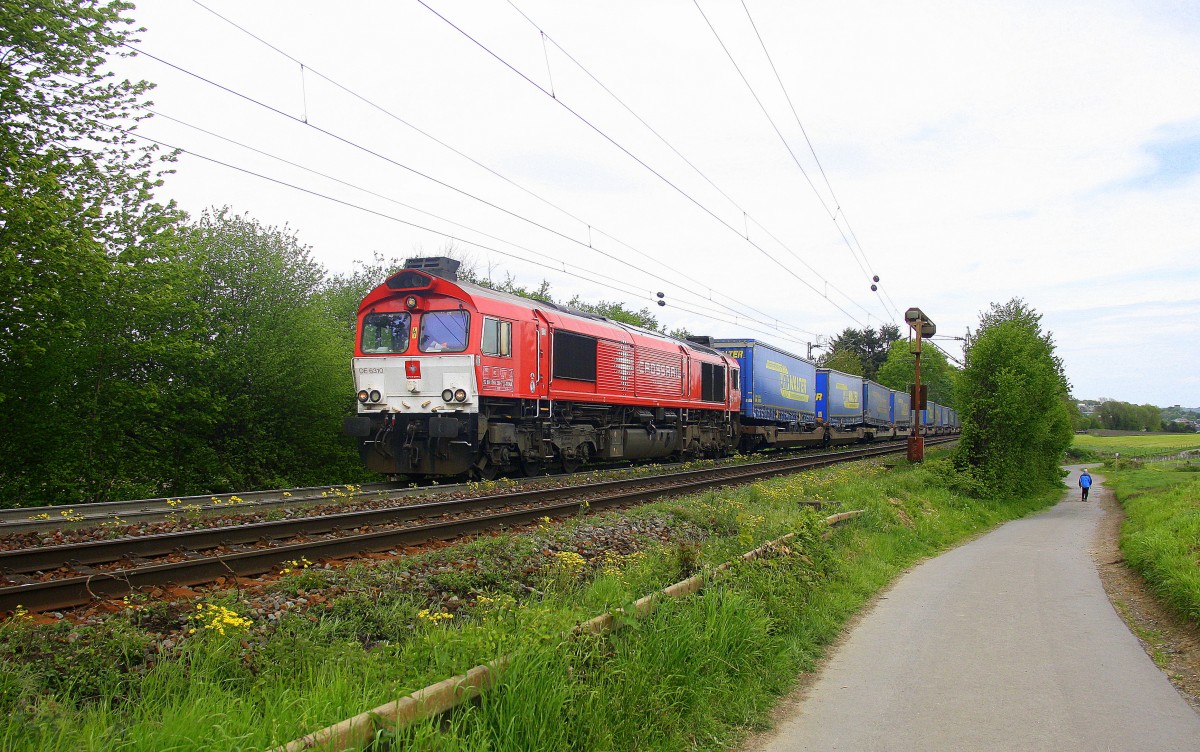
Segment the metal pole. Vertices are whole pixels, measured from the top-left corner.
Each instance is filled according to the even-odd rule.
[[[922,462],[924,458],[924,444],[922,426],[922,411],[920,407],[921,384],[920,367],[922,331],[921,323],[914,327],[916,332],[915,349],[915,364],[913,406],[915,411],[914,432],[908,439],[907,457],[910,462]]]

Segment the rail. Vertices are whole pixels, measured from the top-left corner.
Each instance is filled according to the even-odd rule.
[[[693,492],[718,486],[750,482],[778,475],[854,460],[904,451],[904,447],[884,445],[839,452],[580,485],[301,518],[224,527],[0,552],[0,571],[17,584],[0,587],[0,611],[10,611],[19,606],[34,612],[80,606],[97,598],[121,596],[140,587],[156,585],[195,585],[229,576],[254,576],[300,558],[341,558],[463,536],[490,530],[533,523],[543,517],[565,517],[585,510],[640,502],[649,498]],[[93,566],[130,560],[135,566],[102,571]],[[279,539],[324,534],[320,539],[278,544]],[[151,556],[167,556],[179,559],[162,563],[144,563]],[[367,532],[346,532],[372,525],[392,526]],[[47,575],[51,570],[66,570],[67,576]],[[22,574],[43,573],[40,581]],[[200,552],[225,549],[207,556]],[[250,550],[232,550],[239,545]]]

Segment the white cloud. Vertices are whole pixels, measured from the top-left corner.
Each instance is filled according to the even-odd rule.
[[[602,92],[506,3],[429,3],[559,98],[552,101],[419,5],[366,2],[336,11],[310,0],[211,1],[212,7],[306,63],[307,73],[194,5],[155,0],[138,5],[145,49],[376,151],[383,160],[143,58],[131,62],[136,75],[160,82],[154,96],[163,112],[232,136],[382,194],[623,281],[647,295],[626,301],[639,308],[661,287],[674,304],[712,288],[800,328],[829,335],[859,323],[878,324],[885,314],[841,236],[691,4],[619,2],[589,5],[517,0],[516,4],[733,198],[734,206]],[[1183,165],[1189,149],[1200,148],[1200,18],[1186,2],[809,3],[757,0],[747,3],[852,227],[896,306],[920,305],[946,333],[964,331],[989,304],[1020,295],[1047,315],[1078,395],[1200,404],[1193,342],[1200,254],[1200,175],[1151,180],[1167,159]],[[290,223],[329,268],[340,271],[377,250],[397,256],[441,246],[439,236],[268,184],[188,157],[165,189],[192,211],[226,202],[267,222]],[[830,207],[834,204],[739,4],[701,3]],[[159,120],[140,131],[392,215],[464,236],[471,234]],[[315,68],[569,211],[570,217],[447,151],[313,74]],[[532,285],[546,275],[563,294],[612,299],[620,294],[502,257],[497,262]],[[719,217],[715,219],[574,117],[562,104],[574,109]],[[557,235],[416,176],[393,163],[403,163],[569,237]],[[670,307],[659,310],[665,323],[720,334],[739,332]],[[1156,363],[1162,377],[1147,379],[1121,371],[1126,362]],[[793,252],[850,299],[828,292],[850,317],[823,299],[827,284],[795,260]],[[671,289],[636,269],[693,278]],[[606,231],[662,262],[661,267],[603,237]],[[589,242],[632,262],[624,267],[586,249]],[[789,272],[737,237],[741,232],[786,264]],[[784,249],[752,220],[785,242]]]

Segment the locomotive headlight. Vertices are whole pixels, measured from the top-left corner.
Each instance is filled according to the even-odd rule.
[[[413,295],[408,295],[405,300],[405,306],[410,310],[416,310],[420,304],[420,300],[417,296]]]
[[[449,403],[453,400],[454,396],[454,392],[450,389],[446,389],[442,392],[441,396],[444,402]]]
[[[369,397],[371,402],[376,403],[381,402],[382,396],[379,390],[371,390]]]
[[[461,403],[461,402],[465,402],[467,398],[467,394],[464,389],[460,388],[455,390],[453,395],[454,399]]]
[[[360,390],[357,394],[357,398],[360,402],[364,404],[368,402],[370,398],[370,396],[367,390]]]

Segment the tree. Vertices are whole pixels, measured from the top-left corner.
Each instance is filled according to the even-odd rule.
[[[957,467],[973,475],[989,495],[1028,494],[1061,482],[1059,465],[1065,450],[1072,441],[1070,417],[1066,405],[1068,386],[1062,372],[1061,361],[1055,356],[1052,334],[1041,331],[1040,315],[1016,298],[1003,306],[993,304],[990,311],[981,315],[980,329],[971,339],[957,394],[963,433],[953,459]]]
[[[848,374],[860,376],[864,375],[864,367],[861,357],[855,352],[848,350],[833,350],[821,359],[820,367],[836,370]]]
[[[75,301],[93,295],[109,270],[109,256],[146,238],[171,213],[149,202],[159,176],[152,173],[155,146],[137,147],[129,131],[143,114],[149,83],[114,82],[104,68],[106,55],[118,51],[129,36],[129,20],[121,14],[133,6],[118,0],[110,2],[48,0],[41,2],[10,0],[0,5],[0,302],[0,401],[13,394],[25,377],[13,368],[28,366],[60,336],[80,331],[85,325]]]
[[[173,303],[169,283],[175,268],[160,255],[158,239],[179,217],[173,209],[152,203],[152,191],[159,183],[154,146],[138,146],[130,132],[145,114],[147,83],[116,82],[105,69],[106,56],[117,54],[129,36],[128,3],[91,0],[31,2],[12,0],[0,4],[0,426],[0,485],[12,503],[38,499],[68,502],[110,494],[140,467],[134,458],[146,405],[154,402],[157,339],[150,332]]]
[[[1095,417],[1101,427],[1106,429],[1132,431],[1158,431],[1163,430],[1162,412],[1160,408],[1149,404],[1140,406],[1125,402],[1114,400],[1106,400],[1096,410]]]
[[[629,324],[653,331],[659,331],[659,323],[646,306],[639,311],[634,311],[619,302],[602,300],[595,303],[588,303],[576,295],[564,304],[568,307],[589,313],[602,316],[609,319]]]
[[[900,329],[894,324],[884,324],[877,330],[869,328],[859,329],[847,328],[831,342],[829,351],[821,360],[822,367],[837,368],[828,364],[835,358],[844,365],[854,367],[847,355],[855,355],[859,364],[856,370],[836,369],[862,376],[869,379],[874,379],[877,370],[887,359],[891,343],[900,339]]]
[[[351,441],[341,436],[341,420],[353,407],[354,389],[349,367],[353,339],[343,318],[330,316],[324,270],[288,228],[265,227],[253,219],[224,210],[205,214],[185,235],[181,255],[196,272],[190,296],[197,301],[197,317],[189,331],[200,353],[188,370],[175,374],[176,401],[179,406],[180,440],[171,444],[179,464],[186,465],[188,475],[172,479],[177,488],[204,483],[209,490],[326,483],[332,478],[354,478],[363,472]]]
[[[324,271],[287,229],[264,227],[250,218],[219,211],[165,232],[118,255],[90,298],[78,302],[83,331],[69,330],[53,341],[50,351],[11,400],[0,404],[0,413],[7,419],[0,456],[0,490],[6,500],[21,503],[75,502],[353,481],[366,476],[353,441],[341,435],[341,418],[354,408],[354,389],[349,367],[354,333],[328,293]]]
[[[927,388],[928,400],[952,407],[956,406],[955,387],[959,372],[938,348],[931,346],[923,346],[921,362],[921,381]],[[898,340],[891,343],[886,360],[876,373],[875,380],[880,384],[899,391],[907,391],[915,382],[915,355],[912,351],[913,343],[906,340]]]
[[[171,395],[174,374],[195,355],[195,345],[186,338],[197,302],[188,295],[192,271],[172,256],[173,232],[165,231],[109,259],[107,272],[91,280],[85,297],[65,301],[55,314],[69,310],[72,324],[44,330],[41,343],[46,352],[31,355],[30,366],[16,366],[8,372],[22,374],[20,384],[0,406],[0,420],[7,428],[0,436],[0,489],[10,503],[66,503],[159,495],[171,462],[159,462],[158,453],[165,440],[172,439],[177,407]]]

